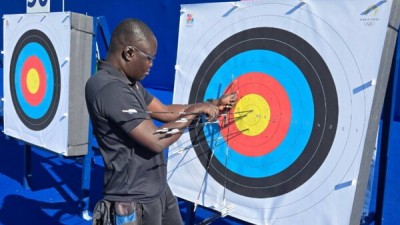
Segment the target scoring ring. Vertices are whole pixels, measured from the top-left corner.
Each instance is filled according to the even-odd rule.
[[[268,103],[265,99],[260,96],[256,94],[249,94],[244,96],[240,99],[236,105],[234,112],[240,111],[236,114],[234,114],[235,124],[238,130],[242,131],[242,134],[248,136],[257,136],[265,130],[268,125],[271,115],[271,110]],[[245,114],[239,112],[243,111],[250,112]]]

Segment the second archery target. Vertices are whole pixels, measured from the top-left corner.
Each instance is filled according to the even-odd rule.
[[[88,117],[85,106],[84,95],[84,83],[91,73],[92,21],[90,17],[69,12],[67,13],[28,14],[4,15],[4,26],[4,133],[33,145],[38,146],[65,155],[81,155],[86,153],[87,149],[88,125]]]
[[[256,224],[348,224],[350,219],[365,137],[375,88],[370,84],[376,82],[384,38],[385,27],[391,2],[387,2],[379,7],[377,23],[372,27],[362,22],[373,15],[361,15],[373,2],[362,6],[354,1],[316,2],[304,2],[286,0],[279,3],[268,1],[182,5],[174,95],[174,103],[195,103],[217,98],[225,93],[238,92],[238,103],[233,109],[218,118],[218,123],[209,124],[203,121],[193,123],[190,129],[169,149],[168,166],[168,180],[175,194],[184,199],[221,211],[228,205],[233,205],[235,209],[228,215]],[[337,22],[338,16],[349,22],[345,25]],[[375,46],[364,49],[367,43]],[[331,11],[343,13],[332,15]]]
[[[55,49],[47,35],[38,30],[29,30],[21,36],[16,45],[11,59],[10,70],[10,90],[13,103],[16,111],[19,117],[25,126],[33,130],[42,130],[48,126],[53,119],[57,109],[60,98],[61,78],[60,71],[60,67]]]

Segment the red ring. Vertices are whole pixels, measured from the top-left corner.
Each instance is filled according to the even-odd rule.
[[[29,56],[23,65],[22,71],[21,82],[21,87],[23,95],[25,99],[30,105],[35,106],[39,105],[42,101],[45,95],[46,87],[46,79],[44,66],[39,58],[35,56]],[[34,69],[38,72],[39,78],[39,87],[36,93],[31,93],[28,89],[27,77],[30,69]]]
[[[265,130],[256,136],[248,136],[239,131],[239,130],[235,123],[232,123],[224,127],[222,122],[220,123],[221,129],[221,133],[227,143],[232,149],[245,156],[261,156],[267,154],[275,149],[284,139],[289,129],[291,117],[291,110],[289,98],[285,90],[279,82],[271,76],[258,72],[252,72],[239,76],[235,82],[229,85],[225,92],[226,93],[231,93],[239,89],[238,98],[239,99],[248,94],[256,94],[263,97],[267,102],[271,111],[270,120]],[[228,122],[234,120],[234,114],[229,114]],[[235,113],[235,108],[230,111]]]

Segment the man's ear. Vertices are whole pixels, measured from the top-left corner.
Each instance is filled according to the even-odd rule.
[[[122,55],[124,60],[129,61],[131,61],[133,56],[133,48],[130,46],[128,46],[124,48],[123,53]]]

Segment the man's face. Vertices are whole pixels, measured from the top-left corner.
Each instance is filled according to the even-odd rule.
[[[127,71],[126,71],[129,78],[138,81],[142,80],[149,74],[150,70],[150,69],[153,65],[153,61],[155,57],[157,50],[157,42],[155,38],[151,38],[148,42],[144,42],[140,45],[136,46],[129,46],[131,49],[133,55],[132,56],[133,61],[127,66]]]

